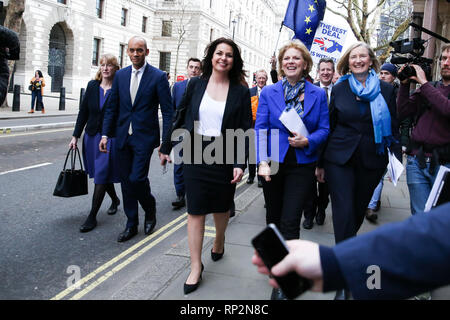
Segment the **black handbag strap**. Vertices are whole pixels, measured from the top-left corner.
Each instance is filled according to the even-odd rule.
[[[65,172],[67,163],[70,154],[71,157],[71,170],[74,171],[75,169],[75,164],[77,153],[80,164],[81,170],[84,171],[82,163],[79,149],[76,146],[75,150],[71,148],[69,150],[66,156],[66,157],[63,169]]]

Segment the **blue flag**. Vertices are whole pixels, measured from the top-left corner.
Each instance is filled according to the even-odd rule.
[[[309,50],[312,44],[316,30],[324,16],[326,7],[326,0],[290,0],[283,23],[287,27],[295,32],[294,39],[298,39],[302,41]]]

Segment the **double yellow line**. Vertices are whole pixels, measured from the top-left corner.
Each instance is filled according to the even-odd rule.
[[[75,283],[49,300],[61,300],[93,279],[99,277],[93,282],[70,298],[70,300],[79,300],[99,285],[137,259],[146,252],[174,233],[186,224],[187,224],[187,212],[180,216],[156,231],[152,234],[120,254]],[[104,274],[100,276],[100,274],[132,253],[135,252],[134,254]],[[244,175],[242,182],[235,188],[237,189],[245,184],[245,180],[248,175]],[[205,232],[205,236],[214,237],[216,234],[209,232]],[[205,230],[214,230],[214,228],[206,226]],[[137,250],[144,245],[146,246],[139,250]]]

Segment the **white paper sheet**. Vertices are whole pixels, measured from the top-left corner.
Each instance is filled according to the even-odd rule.
[[[283,111],[279,119],[283,124],[290,132],[294,132],[299,134],[305,137],[309,136],[309,133],[303,121],[294,108],[292,108],[288,111]]]
[[[388,173],[391,178],[392,183],[396,186],[399,178],[401,175],[404,169],[403,165],[388,148],[389,160],[388,169]]]
[[[440,168],[437,175],[431,191],[427,200],[424,211],[426,212],[430,211],[437,201],[439,197],[440,191],[442,190],[443,186],[443,179],[445,175],[446,172],[450,172],[450,168],[448,168],[444,166],[440,166]]]

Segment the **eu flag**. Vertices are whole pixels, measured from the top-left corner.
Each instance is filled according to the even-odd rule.
[[[290,0],[283,23],[287,27],[295,32],[294,39],[298,39],[302,41],[309,50],[312,44],[316,30],[324,16],[326,7],[326,0]]]

